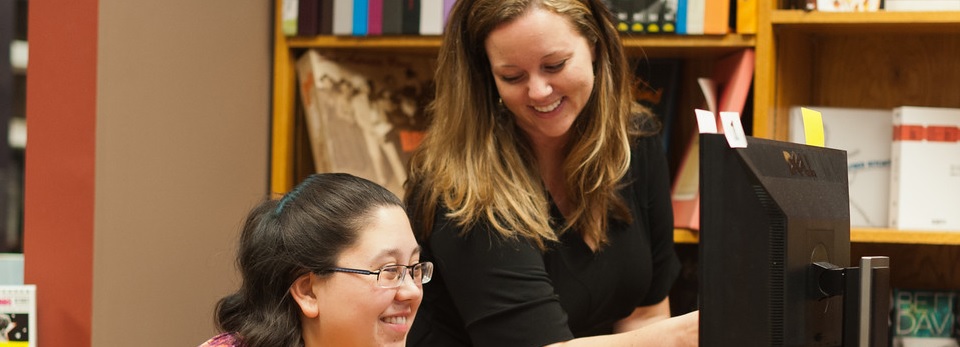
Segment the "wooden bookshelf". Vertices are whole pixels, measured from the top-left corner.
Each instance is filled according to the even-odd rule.
[[[799,10],[775,10],[770,13],[770,22],[773,27],[792,26],[791,30],[798,30],[817,31],[827,33],[877,32],[882,31],[909,32],[914,33],[926,31],[939,33],[948,30],[960,30],[960,12],[951,11],[937,12],[888,12],[884,11],[874,12],[843,13],[835,12],[810,12]]]
[[[904,105],[944,107],[960,107],[960,69],[960,12],[896,12],[838,13],[778,9],[776,0],[760,1],[757,41],[757,64],[755,72],[754,136],[783,140],[787,139],[789,108],[798,105],[816,105],[830,107],[891,108]],[[960,231],[899,230],[880,228],[852,228],[851,233],[851,255],[855,258],[865,255],[886,255],[891,257],[891,285],[895,287],[941,289],[960,289],[960,269],[952,265],[960,263]]]
[[[663,35],[629,36],[622,39],[630,57],[674,57],[688,59],[695,63],[692,71],[702,70],[712,59],[737,50],[753,47],[757,52],[754,82],[754,136],[782,140],[787,139],[788,109],[795,105],[815,105],[841,107],[888,108],[909,104],[924,106],[960,107],[960,83],[946,83],[960,81],[960,67],[956,57],[960,55],[960,12],[908,12],[830,13],[778,9],[776,0],[758,2],[758,30],[756,35],[675,36]],[[307,49],[367,51],[385,51],[399,53],[435,53],[441,44],[437,36],[315,37],[284,37],[278,25],[275,29],[273,129],[271,168],[271,190],[276,193],[288,192],[294,181],[294,168],[299,156],[295,155],[295,83],[294,62],[299,53]],[[960,264],[960,229],[956,232],[853,228],[851,232],[853,255],[890,255],[893,269],[891,284],[904,287],[960,289],[960,268],[936,269],[939,264]],[[700,240],[698,231],[677,228],[673,233],[677,244],[695,244]]]
[[[852,228],[850,232],[851,234],[851,241],[855,243],[874,244],[928,245],[960,246],[960,232],[926,231],[900,230],[873,228]],[[694,230],[684,229],[679,228],[674,230],[674,235],[675,243],[684,244],[695,244],[699,242],[699,232]]]
[[[294,69],[296,57],[307,49],[384,52],[403,54],[436,53],[439,48],[441,38],[437,36],[330,36],[292,37],[284,36],[280,27],[280,1],[275,1],[274,57],[273,78],[272,138],[271,175],[270,190],[275,194],[281,194],[291,189],[296,179],[295,167],[300,157],[296,152],[296,77]],[[756,35],[729,34],[688,36],[682,35],[644,35],[628,36],[623,39],[626,53],[632,58],[679,58],[695,61],[687,68],[697,74],[709,68],[711,61],[717,57],[757,45]]]

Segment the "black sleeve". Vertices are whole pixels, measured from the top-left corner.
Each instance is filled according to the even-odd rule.
[[[667,297],[681,270],[681,264],[677,256],[674,246],[674,224],[671,197],[671,186],[668,167],[659,137],[651,136],[640,139],[633,153],[632,165],[638,174],[638,180],[634,183],[640,199],[640,205],[650,233],[651,250],[653,257],[653,274],[650,289],[646,297],[641,300],[640,306],[648,306],[658,303]]]
[[[474,346],[541,346],[572,339],[573,335],[569,329],[566,314],[561,307],[545,268],[541,252],[532,244],[522,239],[503,239],[485,225],[480,225],[461,237],[461,229],[448,220],[439,218],[429,242],[436,262],[441,263],[437,268],[445,279],[446,288],[464,322],[467,331]]]

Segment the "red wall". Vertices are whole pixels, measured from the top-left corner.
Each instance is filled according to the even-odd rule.
[[[27,75],[27,101],[28,145],[26,151],[25,194],[25,283],[37,284],[38,302],[38,339],[44,346],[73,346],[86,347],[91,345],[94,220],[94,177],[96,114],[98,0],[42,1],[29,1],[28,34],[30,57]]]

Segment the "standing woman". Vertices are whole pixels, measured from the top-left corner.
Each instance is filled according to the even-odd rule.
[[[458,0],[450,14],[438,58],[436,99],[429,108],[434,122],[418,152],[412,158],[406,198],[415,232],[424,250],[423,258],[436,263],[435,282],[425,287],[425,299],[408,341],[412,346],[624,346],[629,345],[694,346],[698,339],[698,313],[671,318],[667,295],[681,268],[674,249],[668,170],[657,136],[658,126],[654,116],[632,100],[632,75],[609,12],[600,0]]]
[[[403,346],[422,298],[422,284],[430,280],[433,268],[430,262],[420,262],[420,249],[414,237],[400,200],[386,189],[370,181],[347,174],[314,174],[278,200],[266,200],[250,212],[242,230],[237,261],[243,279],[239,291],[220,300],[215,315],[217,326],[223,333],[204,343],[201,347],[239,346],[246,347]]]

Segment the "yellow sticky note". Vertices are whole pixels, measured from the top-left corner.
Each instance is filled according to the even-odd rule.
[[[805,137],[807,145],[822,147],[824,147],[824,132],[821,112],[810,109],[802,108],[801,109],[803,120]]]

